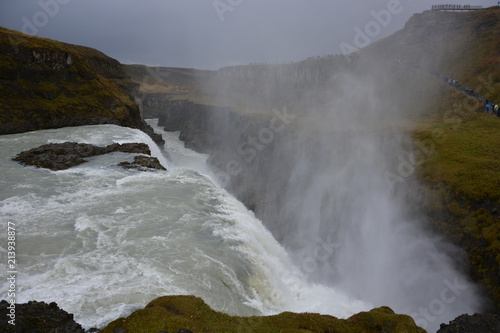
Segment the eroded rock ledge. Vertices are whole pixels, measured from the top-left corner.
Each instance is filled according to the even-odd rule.
[[[90,144],[70,142],[47,144],[22,152],[12,159],[23,165],[50,169],[55,171],[60,170],[64,170],[69,168],[86,162],[85,158],[93,156],[103,155],[113,152],[121,152],[138,154],[151,155],[151,152],[147,144],[141,143],[130,143],[120,144],[116,143],[103,147],[101,147]],[[150,170],[166,170],[154,156],[136,156],[133,163],[127,162],[120,163],[120,165],[126,168],[135,168],[141,171]]]
[[[0,331],[8,333],[21,332],[41,333],[44,332],[59,332],[84,333],[85,331],[80,324],[76,323],[73,315],[59,308],[57,304],[53,302],[49,304],[42,302],[32,301],[22,304],[15,304],[15,316],[9,317],[11,304],[4,300],[0,301]]]

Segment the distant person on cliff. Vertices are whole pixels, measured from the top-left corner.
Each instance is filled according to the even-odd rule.
[[[495,115],[500,116],[499,112],[499,108],[498,104],[495,104],[494,109],[494,114],[497,114]]]
[[[489,102],[487,100],[485,106],[485,111],[486,113],[490,113],[490,110],[491,106]]]

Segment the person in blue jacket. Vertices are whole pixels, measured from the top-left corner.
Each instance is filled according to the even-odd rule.
[[[485,107],[485,111],[486,113],[490,113],[490,110],[491,106],[489,102],[486,102]]]

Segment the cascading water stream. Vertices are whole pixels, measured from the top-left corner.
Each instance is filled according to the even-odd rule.
[[[240,203],[208,178],[197,171],[180,167],[184,162],[196,169],[203,168],[205,156],[185,150],[176,138],[166,137],[171,161],[166,161],[157,147],[141,131],[110,125],[99,125],[39,131],[1,137],[0,166],[2,170],[0,212],[2,221],[9,221],[16,224],[18,266],[17,301],[21,303],[31,300],[56,302],[86,328],[101,327],[112,320],[143,307],[151,300],[164,295],[191,294],[201,297],[216,310],[239,315],[272,314],[287,310],[299,312],[321,312],[343,317],[371,308],[370,304],[358,300],[336,289],[308,283],[305,275],[291,261],[288,255],[259,220]],[[165,172],[141,172],[123,169],[116,164],[133,158],[130,154],[116,153],[90,158],[88,162],[70,169],[57,172],[21,166],[10,159],[20,152],[47,143],[65,141],[83,142],[99,145],[130,142],[144,142],[149,144],[154,154],[171,169]],[[6,294],[8,283],[1,282],[0,293]],[[2,258],[6,251],[5,239],[0,242]],[[6,262],[0,262],[0,269],[7,271]]]
[[[263,177],[261,192],[278,201],[280,205],[257,205],[257,212],[309,280],[339,289],[377,306],[387,305],[397,312],[411,315],[418,325],[432,332],[461,314],[481,311],[481,298],[477,288],[470,280],[459,263],[460,252],[441,238],[425,230],[425,217],[423,213],[415,213],[412,202],[405,200],[413,190],[411,177],[404,178],[398,174],[399,165],[409,159],[410,152],[419,153],[413,145],[407,126],[400,125],[410,117],[394,103],[398,96],[385,96],[377,90],[377,78],[364,75],[340,74],[332,78],[332,82],[339,82],[338,89],[331,92],[330,101],[327,105],[296,113],[294,123],[290,125],[290,134],[282,139],[276,138],[267,148],[273,152],[265,155],[267,171],[259,170],[260,166],[249,172],[250,177]],[[392,191],[388,171],[395,172],[401,179],[398,191]],[[317,105],[317,100],[310,100],[309,105]]]

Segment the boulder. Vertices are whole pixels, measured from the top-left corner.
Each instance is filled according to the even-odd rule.
[[[161,164],[156,157],[153,157],[140,155],[134,157],[134,161],[132,162],[123,162],[119,163],[119,166],[121,166],[126,169],[136,169],[140,171],[166,170]]]
[[[15,325],[7,323],[10,319],[8,316],[10,303],[4,300],[0,301],[0,331],[5,333],[16,332],[45,333],[45,332],[74,333],[85,333],[85,330],[79,324],[74,321],[73,315],[59,308],[57,304],[53,302],[49,304],[43,302],[31,301],[27,303],[15,305]]]
[[[119,151],[127,153],[133,153],[151,155],[148,145],[141,143],[131,143],[119,144],[115,143],[104,147],[95,146],[90,144],[70,142],[58,143],[46,144],[30,150],[22,152],[12,159],[23,165],[28,166],[33,166],[55,170],[64,170],[69,168],[86,162],[85,158]]]
[[[500,332],[500,316],[492,314],[479,314],[477,313],[473,315],[464,314],[451,321],[447,324],[441,324],[441,326],[437,333],[496,333]]]

